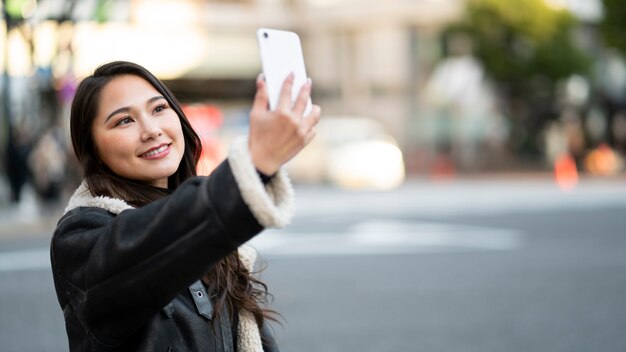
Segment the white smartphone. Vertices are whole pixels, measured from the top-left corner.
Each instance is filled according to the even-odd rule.
[[[308,78],[305,67],[303,54],[299,37],[295,32],[264,28],[257,29],[257,37],[260,53],[262,68],[268,90],[270,110],[275,110],[277,106],[283,82],[292,71],[295,75],[292,93],[292,104],[295,102],[302,86],[305,84]],[[303,116],[309,115],[312,105],[310,97]]]

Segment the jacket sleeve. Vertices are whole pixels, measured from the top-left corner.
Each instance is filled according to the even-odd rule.
[[[88,332],[102,343],[113,345],[138,329],[142,323],[155,314],[181,291],[208,271],[210,267],[261,231],[263,227],[284,225],[289,221],[292,193],[291,186],[282,172],[268,186],[263,186],[247,153],[247,143],[242,140],[235,143],[228,158],[208,177],[197,177],[186,181],[171,195],[141,208],[126,210],[116,216],[100,208],[78,208],[67,213],[59,223],[52,240],[51,255],[57,293],[62,306],[69,305]]]

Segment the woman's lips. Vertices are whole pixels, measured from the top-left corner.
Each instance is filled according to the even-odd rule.
[[[139,156],[141,157],[141,158],[149,160],[159,159],[164,157],[168,155],[170,151],[170,145],[168,144],[164,144],[160,146],[145,153]]]

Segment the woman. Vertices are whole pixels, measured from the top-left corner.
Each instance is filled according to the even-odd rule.
[[[257,81],[257,90],[250,115],[249,136],[233,142],[228,158],[208,177],[193,177],[201,148],[200,142],[173,96],[165,86],[143,67],[127,62],[114,62],[100,67],[79,85],[71,108],[71,137],[75,153],[84,170],[85,178],[72,197],[55,231],[51,246],[51,259],[56,292],[63,311],[71,351],[277,351],[266,323],[272,312],[262,307],[267,295],[266,285],[252,277],[254,252],[240,246],[266,227],[280,227],[289,222],[293,189],[280,167],[298,153],[314,136],[313,128],[319,119],[320,109],[316,106],[308,116],[302,116],[310,93],[311,81],[304,85],[295,103],[291,103],[292,74],[285,80],[278,109],[269,112],[266,86],[261,76]]]

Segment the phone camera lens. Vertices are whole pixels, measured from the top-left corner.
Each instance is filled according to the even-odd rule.
[[[270,35],[266,32],[263,33],[264,38],[268,38],[269,36]]]

